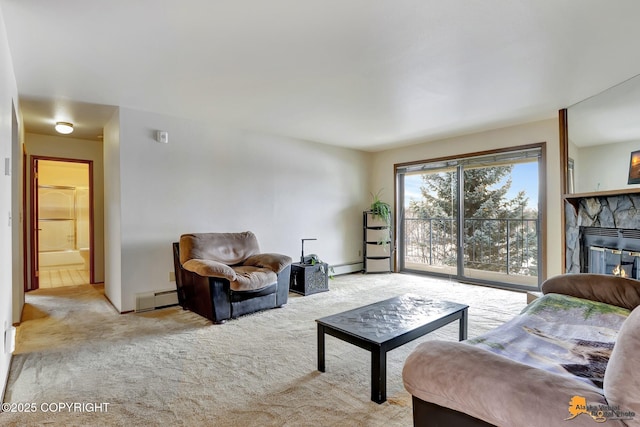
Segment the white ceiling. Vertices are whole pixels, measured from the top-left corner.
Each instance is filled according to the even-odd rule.
[[[97,135],[111,106],[121,106],[324,143],[372,151],[556,116],[557,111],[640,73],[640,57],[637,46],[640,35],[640,0],[229,0],[112,0],[105,2],[78,0],[0,0],[0,9],[4,18],[27,130],[63,118]],[[96,104],[97,119],[90,114],[90,104]]]

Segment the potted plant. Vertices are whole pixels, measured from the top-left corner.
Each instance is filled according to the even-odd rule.
[[[371,213],[374,218],[378,218],[384,222],[389,227],[391,223],[391,208],[390,204],[380,200],[380,194],[382,191],[382,189],[375,194],[371,193],[372,198],[372,202],[370,208]]]
[[[367,226],[376,228],[378,233],[377,244],[381,246],[384,252],[387,252],[390,239],[391,216],[391,208],[390,204],[385,202],[380,199],[381,189],[375,194],[371,193],[372,198],[372,202],[370,206],[369,214],[371,219]]]
[[[328,274],[328,279],[333,279],[334,268],[326,263],[320,259],[319,259],[317,255],[311,253],[310,258],[310,264],[313,266],[318,265],[320,270],[322,274]],[[328,272],[325,268],[325,266],[328,267]]]

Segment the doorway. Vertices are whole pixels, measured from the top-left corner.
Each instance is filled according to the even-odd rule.
[[[93,283],[93,230],[92,161],[38,157],[32,156],[31,214],[32,232],[31,265],[32,269],[30,290],[41,288],[50,288]]]

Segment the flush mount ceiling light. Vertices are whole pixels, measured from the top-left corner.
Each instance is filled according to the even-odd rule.
[[[68,122],[57,122],[55,126],[55,130],[59,133],[64,134],[69,134],[73,132],[73,124]]]

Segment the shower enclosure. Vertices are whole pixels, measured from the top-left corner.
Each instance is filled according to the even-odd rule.
[[[54,185],[38,185],[38,225],[39,257],[39,270],[64,269],[88,270],[89,234],[89,199],[88,188]]]

